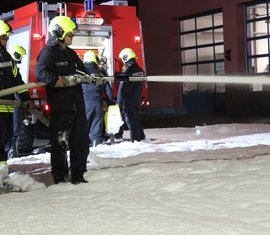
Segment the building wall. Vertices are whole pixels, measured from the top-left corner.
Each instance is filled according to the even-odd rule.
[[[178,31],[177,18],[183,17],[218,9],[222,9],[223,13],[224,35],[224,52],[231,49],[231,61],[225,60],[225,70],[226,74],[244,74],[246,69],[245,64],[244,26],[244,3],[254,2],[250,0],[205,0],[201,1],[195,0],[169,0],[165,1],[147,0],[139,0],[139,16],[142,23],[147,74],[150,75],[172,75],[180,73],[179,58]],[[176,111],[182,109],[181,90],[181,84],[173,83],[155,83],[153,82],[149,84],[149,96],[151,108],[170,108]],[[226,104],[228,113],[245,113],[247,110],[247,101],[248,86],[237,86],[226,86]]]

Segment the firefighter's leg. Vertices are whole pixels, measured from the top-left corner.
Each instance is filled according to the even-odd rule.
[[[22,112],[23,112],[21,108],[15,108],[13,114],[13,132],[11,144],[11,148],[9,152],[8,153],[8,158],[14,158],[18,157],[17,144],[17,139],[19,135],[21,129],[22,123]]]
[[[51,158],[52,174],[54,177],[55,183],[65,182],[69,172],[67,158],[68,142],[69,144],[70,134],[71,128],[73,124],[72,121],[74,114],[71,112],[56,112],[51,114],[50,119],[50,128],[49,126],[50,132],[51,154]]]
[[[87,127],[87,122],[85,112],[84,110],[80,110],[76,115],[73,120],[73,126],[71,132],[70,143],[69,141],[70,147],[70,153],[71,173],[71,177],[72,183],[77,184],[77,183],[84,182],[83,175],[86,170],[87,159],[89,152],[89,141]]]
[[[135,105],[131,104],[132,105],[127,105],[124,107],[124,111],[125,121],[130,131],[130,138],[132,142],[136,141],[140,141],[141,140],[140,135],[140,130],[138,122],[136,107]]]
[[[8,169],[7,161],[8,155],[7,157],[7,152],[9,149],[9,144],[12,134],[12,113],[0,113],[0,159],[0,188],[4,187],[3,186],[3,180],[8,177],[9,174]]]
[[[138,123],[140,140],[144,140],[145,139],[145,135],[141,119],[140,112],[140,107],[137,107],[136,111],[137,115],[137,121]]]
[[[86,112],[87,121],[88,127],[88,133],[90,144],[91,146],[92,144],[92,135],[91,128],[93,120],[95,116],[95,111],[94,107],[91,103],[87,103]]]
[[[90,132],[91,138],[92,146],[97,146],[97,145],[102,143],[103,141],[103,111],[102,104],[98,103],[95,103],[94,106],[95,106],[94,111],[95,114],[93,116],[91,122]]]

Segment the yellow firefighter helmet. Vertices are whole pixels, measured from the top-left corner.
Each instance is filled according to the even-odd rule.
[[[24,49],[25,48],[19,45],[14,45],[12,46],[8,49],[8,51],[9,53],[15,61],[20,62],[21,62],[21,61],[24,55],[25,57],[26,53],[26,50]]]
[[[10,25],[4,21],[2,20],[0,20],[0,36],[4,35],[8,35],[7,36],[11,33],[12,33],[12,29]]]
[[[98,62],[98,58],[95,52],[95,51],[92,50],[88,50],[88,51],[84,53],[83,62],[85,63],[89,62],[87,63],[91,63],[92,62],[97,64]]]
[[[130,48],[124,48],[124,50],[123,48],[119,54],[119,58],[125,63],[131,59],[136,59],[136,53]]]
[[[57,37],[59,40],[63,40],[67,33],[74,33],[74,32],[76,29],[76,25],[74,21],[69,17],[65,16],[55,16],[51,21],[49,25],[49,33],[53,36]]]

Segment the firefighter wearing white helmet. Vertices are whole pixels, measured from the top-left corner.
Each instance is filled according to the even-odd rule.
[[[71,184],[87,183],[83,176],[86,169],[87,157],[89,153],[89,140],[88,135],[84,101],[81,84],[76,84],[66,87],[66,79],[71,79],[78,70],[86,72],[83,63],[75,51],[69,47],[72,43],[72,40],[76,29],[76,25],[69,17],[63,16],[57,16],[49,23],[49,37],[45,47],[41,51],[38,57],[35,72],[37,79],[47,84],[46,88],[48,101],[51,105],[52,109],[50,116],[50,122],[49,126],[51,149],[51,162],[53,179],[55,184],[68,182],[69,168],[71,172]],[[66,157],[68,149],[70,151],[70,169]]]
[[[118,90],[117,98],[117,102],[123,111],[124,115],[125,121],[130,131],[130,138],[132,142],[137,141],[145,140],[145,136],[143,128],[140,117],[140,106],[142,98],[141,96],[142,94],[143,82],[125,82],[121,81]],[[119,53],[119,57],[125,65],[122,72],[118,75],[125,77],[132,76],[144,76],[144,71],[139,66],[136,61],[136,54],[133,49],[129,48],[125,48]]]
[[[96,146],[100,144],[104,141],[104,131],[103,133],[104,117],[103,104],[105,103],[109,105],[114,104],[111,87],[109,82],[105,82],[105,83],[98,85],[93,84],[95,83],[85,84],[82,85],[83,89],[85,103],[85,107],[88,124],[88,128],[89,138],[91,146]],[[84,63],[86,69],[89,74],[94,74],[94,76],[104,76],[98,66],[99,59],[95,51],[89,49],[84,55],[83,59]]]
[[[0,188],[2,188],[4,180],[8,177],[8,168],[7,164],[8,152],[10,149],[10,144],[12,136],[12,121],[14,106],[4,104],[0,104],[0,164]],[[9,88],[23,83],[22,80],[16,79],[13,74],[13,63],[12,59],[10,55],[6,49],[8,39],[9,41],[9,36],[12,32],[12,27],[6,22],[0,19],[0,90]],[[1,97],[1,99],[13,100],[15,99],[13,94]],[[24,92],[20,95],[24,98],[23,96]]]

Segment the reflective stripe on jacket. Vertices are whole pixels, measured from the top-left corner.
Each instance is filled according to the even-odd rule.
[[[14,78],[20,80],[20,83],[23,84],[22,80],[21,75],[19,72],[19,68],[18,68],[17,64],[14,63],[13,66],[13,72]],[[24,92],[28,92],[28,89],[23,89],[25,90],[21,90],[16,93],[20,94]]]
[[[5,68],[12,67],[12,62],[10,61],[6,61],[8,62],[0,62],[0,68]]]
[[[19,85],[24,84],[24,83],[21,78],[21,76],[17,67],[15,63],[14,64],[12,58],[10,55],[7,51],[5,47],[0,46],[0,90],[6,89]],[[14,106],[12,105],[0,104],[0,113],[12,113],[14,110]],[[1,99],[14,100],[14,94],[10,94],[3,97],[1,97]],[[25,91],[20,91],[20,93],[25,93]],[[14,73],[15,74],[17,75],[15,77]],[[20,96],[22,95],[24,94],[20,94]]]
[[[13,113],[14,111],[14,106],[8,105],[0,105],[0,113]]]

